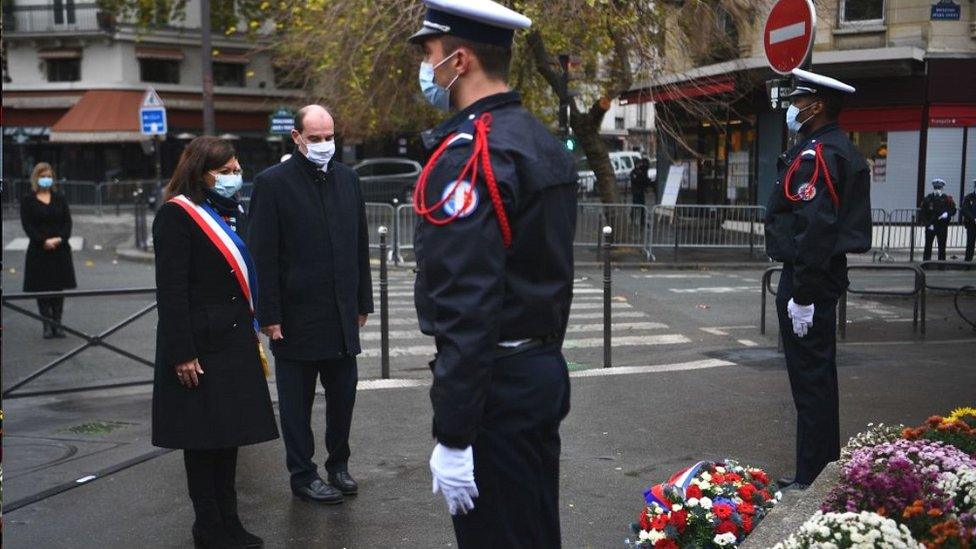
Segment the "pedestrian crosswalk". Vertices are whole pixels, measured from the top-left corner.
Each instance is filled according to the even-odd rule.
[[[419,330],[414,306],[413,273],[391,273],[388,286],[389,328],[389,354],[393,370],[423,366],[434,356],[435,350],[432,338],[423,334]],[[585,278],[574,282],[574,299],[563,349],[569,361],[592,362],[599,359],[604,342],[603,335],[603,287]],[[690,338],[674,332],[669,325],[637,309],[626,297],[616,296],[611,299],[613,348],[639,352],[643,349],[659,351],[663,347],[692,343]],[[360,357],[364,362],[373,363],[381,357],[381,337],[379,312],[380,298],[378,284],[374,283],[374,303],[376,311],[360,334],[363,351]]]

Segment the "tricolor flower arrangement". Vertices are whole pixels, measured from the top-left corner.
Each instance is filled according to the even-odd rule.
[[[665,483],[653,486],[645,492],[646,505],[632,529],[637,538],[634,542],[628,541],[629,546],[642,549],[721,548],[736,548],[766,515],[780,497],[779,493],[773,494],[767,474],[761,469],[742,466],[731,459],[720,462],[700,462],[689,468],[674,475]]]

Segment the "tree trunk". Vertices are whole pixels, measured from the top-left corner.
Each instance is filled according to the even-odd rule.
[[[602,203],[619,203],[619,196],[614,171],[609,156],[609,152],[606,144],[600,136],[599,131],[601,121],[594,121],[590,117],[580,114],[571,115],[570,123],[577,141],[586,156],[589,166],[593,171],[596,179],[595,188]]]

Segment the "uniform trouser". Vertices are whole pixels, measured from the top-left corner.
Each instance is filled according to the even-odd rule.
[[[645,202],[646,198],[644,190],[632,190],[632,201],[634,205],[645,206]],[[640,213],[640,221],[643,226],[645,219],[645,212],[643,208],[641,208]]]
[[[970,223],[965,225],[966,233],[965,261],[973,261],[974,257],[974,249],[976,249],[976,223]]]
[[[839,419],[839,402],[836,357],[836,297],[815,300],[813,325],[802,339],[794,333],[792,323],[787,313],[787,305],[793,293],[793,269],[785,265],[777,292],[777,308],[791,389],[797,413],[796,452],[796,483],[810,484],[828,463],[839,458],[840,448]]]
[[[925,245],[923,255],[923,261],[927,261],[931,259],[932,253],[933,240],[937,239],[938,243],[938,260],[942,261],[946,260],[946,246],[947,242],[948,226],[944,224],[936,223],[934,226],[936,231],[931,231],[926,228],[925,233]]]
[[[64,297],[55,297],[53,298],[42,298],[37,300],[39,312],[43,317],[56,320],[60,322],[63,311]]]
[[[291,486],[295,488],[307,485],[318,477],[317,466],[314,461],[315,442],[311,427],[311,414],[317,377],[325,390],[326,408],[325,444],[328,456],[324,466],[329,473],[346,471],[350,455],[349,438],[358,380],[357,362],[355,356],[332,360],[304,361],[276,359],[276,379],[282,435],[286,450],[286,464],[291,476]]]
[[[459,548],[527,548],[538,549],[557,548],[561,546],[558,498],[560,441],[559,424],[569,411],[570,390],[567,367],[558,345],[553,344],[498,360],[494,365],[480,429],[473,444],[475,479],[479,492],[473,512],[452,518]]]

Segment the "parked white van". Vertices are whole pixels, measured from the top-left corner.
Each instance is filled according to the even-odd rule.
[[[615,151],[609,153],[611,163],[618,187],[626,187],[629,183],[629,176],[637,161],[642,157],[641,153],[634,151]],[[595,190],[596,177],[584,156],[577,161],[578,180],[579,190],[581,194],[592,194]],[[652,182],[656,182],[656,168],[652,159],[651,166],[648,170],[648,176]]]

